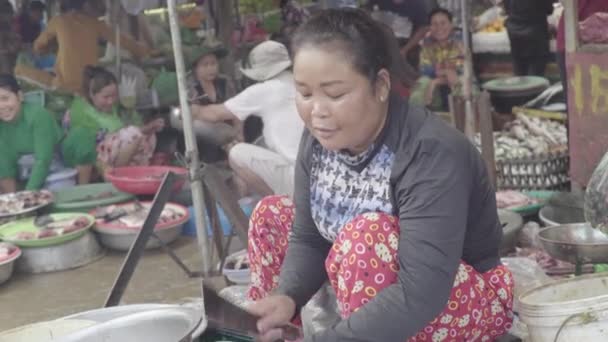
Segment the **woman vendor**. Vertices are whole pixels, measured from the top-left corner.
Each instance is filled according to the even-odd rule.
[[[87,97],[76,97],[64,119],[64,126],[70,130],[84,128],[89,132],[88,139],[81,143],[88,149],[90,145],[96,146],[97,156],[97,168],[103,173],[109,169],[122,166],[148,165],[156,147],[156,133],[164,128],[164,119],[156,119],[142,126],[142,117],[136,111],[121,111],[118,101],[119,97],[117,80],[113,74],[101,67],[87,66],[84,71],[82,92]]]
[[[0,78],[0,189],[3,193],[15,192],[17,188],[18,159],[24,155],[33,154],[35,162],[32,169],[31,175],[25,187],[28,190],[40,189],[44,184],[57,149],[60,145],[64,164],[79,169],[79,183],[86,182],[87,171],[95,160],[95,149],[85,149],[80,142],[86,134],[81,130],[74,130],[64,137],[62,132],[53,115],[40,106],[23,102],[20,88],[15,78],[11,75],[1,73]]]
[[[460,78],[464,62],[464,46],[460,34],[454,31],[453,20],[452,14],[447,10],[439,8],[432,11],[430,15],[430,35],[423,43],[421,53],[421,62],[420,69],[422,76],[426,78],[427,82],[419,81],[421,83],[426,85],[425,90],[425,104],[442,110],[448,110],[448,95],[460,85]]]
[[[192,113],[197,113],[202,107],[215,104],[221,104],[235,94],[232,82],[226,77],[220,74],[219,60],[226,56],[228,51],[223,48],[204,45],[192,51],[189,60],[192,69],[187,78],[188,98]],[[197,120],[194,123],[199,145],[205,145],[198,150],[205,155],[204,161],[225,159],[225,154],[221,147],[235,139],[238,133],[234,127],[226,123],[221,122],[215,123]],[[184,142],[181,138],[178,144],[178,149],[183,152],[185,148]],[[175,127],[182,128],[181,122],[174,122]]]
[[[280,332],[274,329],[290,322],[324,282],[329,281],[337,294],[342,320],[326,330],[304,337],[306,341],[490,341],[506,332],[512,323],[513,277],[498,257],[502,230],[498,219],[494,192],[480,154],[464,135],[447,125],[437,116],[419,107],[410,105],[391,91],[392,67],[398,62],[388,47],[393,46],[384,30],[365,13],[358,10],[342,9],[322,12],[297,30],[292,40],[297,109],[306,126],[300,145],[295,174],[295,201],[277,196],[264,198],[253,212],[249,234],[249,254],[252,282],[248,296],[257,302],[249,309],[261,317],[258,323],[261,341],[274,341]]]

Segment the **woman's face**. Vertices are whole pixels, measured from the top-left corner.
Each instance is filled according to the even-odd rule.
[[[438,41],[444,41],[448,40],[451,34],[453,29],[453,25],[448,16],[443,13],[436,13],[431,19],[430,31],[433,38]]]
[[[103,112],[108,113],[112,112],[113,107],[116,103],[118,99],[118,88],[116,84],[111,84],[101,89],[98,93],[91,94],[91,98],[93,106],[98,110]]]
[[[212,81],[216,79],[219,73],[219,64],[218,60],[216,56],[212,54],[200,58],[196,65],[196,69],[195,70],[197,79],[201,81]]]
[[[378,80],[373,84],[365,77],[354,69],[350,63],[345,63],[345,54],[340,52],[330,52],[329,47],[316,47],[309,44],[300,48],[294,57],[294,75],[297,90],[296,101],[298,111],[306,126],[314,137],[328,150],[347,150],[354,154],[365,151],[377,136],[382,127],[387,114],[387,105],[390,88],[390,81],[386,70],[379,72]]]
[[[0,88],[0,120],[6,122],[10,122],[14,120],[17,116],[21,109],[21,93],[17,94],[7,89]]]

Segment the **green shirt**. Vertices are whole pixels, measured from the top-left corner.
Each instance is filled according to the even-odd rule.
[[[11,122],[6,122],[0,121],[0,138],[5,145],[4,150],[18,159],[21,155],[34,154],[35,161],[31,175],[26,186],[27,191],[41,188],[45,181],[49,171],[50,165],[53,159],[56,147],[62,137],[62,133],[60,128],[53,115],[41,107],[33,104],[23,103],[21,110],[17,117]]]
[[[81,97],[76,97],[73,101],[70,110],[70,127],[79,127],[88,129],[96,134],[103,133],[113,133],[123,128],[127,125],[141,125],[142,120],[138,113],[134,111],[129,112],[121,116],[118,106],[114,106],[112,113],[104,113],[99,111],[86,100]]]

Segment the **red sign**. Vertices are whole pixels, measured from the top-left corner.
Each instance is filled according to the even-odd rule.
[[[573,53],[567,55],[567,61],[569,88],[569,126],[570,160],[571,180],[581,185],[586,185],[591,175],[602,157],[608,150],[608,54]]]

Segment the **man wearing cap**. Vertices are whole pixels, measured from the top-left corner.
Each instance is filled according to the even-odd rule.
[[[263,136],[263,147],[257,145],[233,142],[226,147],[231,167],[251,190],[262,196],[274,194],[283,195],[293,195],[294,167],[300,139],[304,126],[298,114],[295,104],[296,91],[292,74],[290,70],[291,62],[286,48],[283,44],[273,41],[266,41],[255,47],[248,56],[248,67],[242,67],[241,72],[247,77],[258,82],[222,104],[203,106],[193,113],[195,119],[213,122],[230,121],[238,124],[251,115],[259,116],[264,123]]]

